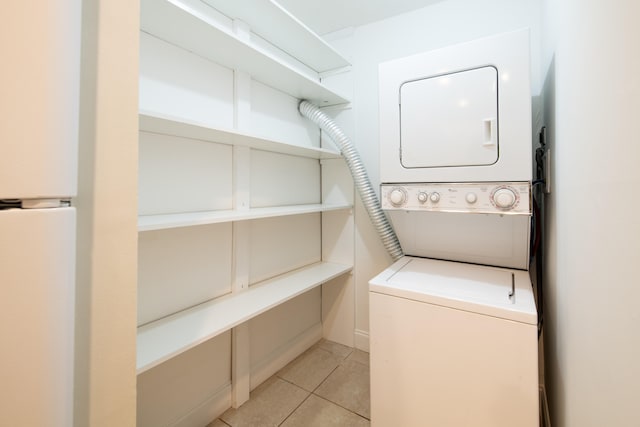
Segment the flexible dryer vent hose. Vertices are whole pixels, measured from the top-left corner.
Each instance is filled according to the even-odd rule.
[[[334,142],[344,157],[352,175],[356,188],[373,224],[381,239],[386,249],[394,261],[402,257],[403,252],[397,237],[380,206],[376,193],[373,188],[361,159],[352,142],[334,121],[317,107],[307,101],[303,100],[299,104],[299,110],[301,114],[320,127]]]

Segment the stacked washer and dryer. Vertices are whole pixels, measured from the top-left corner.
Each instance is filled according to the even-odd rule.
[[[379,65],[381,204],[390,219],[406,255],[370,281],[371,418],[373,426],[436,426],[515,427],[538,426],[538,376],[537,313],[528,271],[530,246],[532,154],[529,36],[526,29],[395,60]]]

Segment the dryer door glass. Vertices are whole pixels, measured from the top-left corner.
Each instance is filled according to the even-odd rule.
[[[400,91],[401,164],[406,168],[445,167],[490,165],[498,161],[498,77],[497,70],[490,66],[402,83]]]

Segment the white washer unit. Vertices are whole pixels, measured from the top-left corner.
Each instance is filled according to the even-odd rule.
[[[406,256],[369,281],[371,422],[373,427],[399,426],[408,427],[438,426],[511,427],[535,427],[539,426],[537,313],[528,271]]]
[[[379,67],[381,188],[381,204],[390,219],[406,255],[370,282],[370,337],[372,425],[428,426],[538,426],[537,315],[528,274],[532,161],[528,31],[524,30],[479,40],[384,63]]]
[[[370,282],[371,421],[373,426],[417,426],[538,427],[538,404],[537,319],[528,272],[421,258],[403,257]]]

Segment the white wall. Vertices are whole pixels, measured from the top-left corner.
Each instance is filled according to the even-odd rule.
[[[640,6],[637,2],[623,1],[613,3],[570,0],[563,3],[547,0],[543,2],[545,36],[543,40],[544,118],[550,131],[553,165],[552,193],[548,200],[547,211],[546,304],[545,334],[547,381],[553,427],[626,426],[640,425],[637,401],[640,394],[640,312],[638,305],[640,294],[637,264],[640,259],[640,222],[637,217],[640,203],[634,194],[640,183],[640,138],[636,129],[640,111],[640,60],[638,52]]]
[[[102,0],[82,1],[83,24],[80,114],[78,197],[74,201],[78,211],[77,236],[75,394],[75,426],[136,426],[136,379],[135,362],[137,211],[137,160],[138,116],[137,112],[139,7],[137,2]]]
[[[422,9],[347,31],[343,31],[327,36],[331,43],[352,61],[354,86],[353,107],[354,132],[350,134],[360,153],[375,189],[379,186],[378,121],[378,91],[377,70],[380,62],[494,34],[529,27],[531,31],[531,39],[535,41],[540,38],[540,11],[539,2],[535,0],[489,0],[480,2],[472,0],[447,0]],[[369,317],[368,306],[368,281],[392,262],[386,253],[376,234],[362,205],[358,202],[356,208],[356,346],[366,350],[368,346]],[[532,46],[532,84],[535,92],[539,87],[539,45],[536,41]]]

